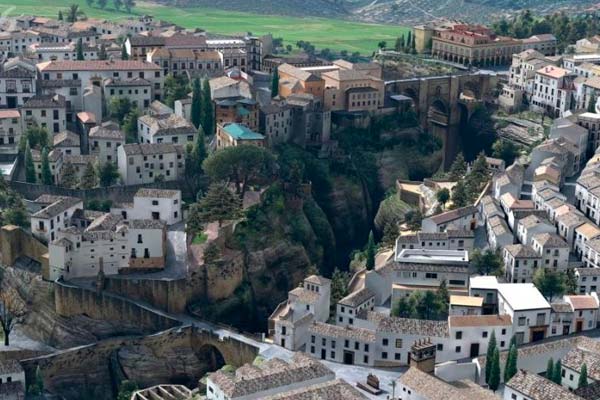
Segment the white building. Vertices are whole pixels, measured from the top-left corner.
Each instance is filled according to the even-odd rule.
[[[507,282],[518,283],[525,283],[532,282],[535,271],[541,266],[542,262],[541,257],[531,246],[520,244],[511,245],[505,246],[503,250],[503,256],[505,272],[505,278]]]
[[[6,152],[12,152],[16,153],[18,144],[19,144],[22,134],[21,114],[20,114],[19,110],[13,109],[8,109],[6,110],[0,110],[0,150]]]
[[[33,202],[42,208],[31,215],[31,231],[34,236],[47,243],[51,242],[58,238],[57,233],[58,229],[67,227],[71,217],[77,209],[83,208],[83,201],[78,198],[62,196],[42,195]]]
[[[596,268],[575,268],[575,274],[577,278],[579,287],[579,294],[586,294],[597,293],[600,280],[600,269]]]
[[[187,143],[193,143],[198,132],[191,123],[184,118],[175,114],[163,115],[158,116],[144,115],[138,118],[138,134],[141,143],[168,143],[184,145]]]
[[[531,247],[542,257],[541,263],[544,268],[550,268],[562,271],[566,270],[568,266],[570,248],[564,239],[555,233],[542,233],[533,235]]]
[[[510,381],[506,383],[503,396],[503,400],[548,400],[552,399],[571,400],[581,400],[581,397],[577,396],[561,386],[535,373],[520,369],[515,376],[512,377]]]
[[[581,373],[581,367],[585,364],[587,368],[587,379],[588,385],[593,384],[600,381],[600,355],[595,352],[580,348],[572,348],[561,360],[561,382],[562,386],[572,391],[573,391],[579,388],[579,381]]]
[[[473,206],[467,206],[432,216],[422,220],[422,230],[426,232],[442,232],[452,227],[451,229],[470,230],[474,230],[478,224],[478,214],[477,209]]]
[[[36,125],[45,128],[49,133],[54,134],[66,130],[66,102],[64,97],[59,95],[36,95],[29,98],[22,107],[21,114],[23,121],[23,130]]]
[[[571,103],[572,91],[571,84],[575,77],[571,72],[565,69],[553,66],[545,66],[536,71],[534,85],[534,91],[531,100],[531,105],[532,109],[547,113],[553,117],[558,117],[563,115],[563,113],[571,108]]]
[[[160,220],[164,222],[168,225],[172,225],[182,221],[182,213],[181,208],[182,204],[181,197],[181,191],[177,190],[149,189],[141,189],[136,192],[133,199],[133,203],[123,204],[111,208],[111,213],[121,215],[124,220],[134,219],[153,220]]]
[[[555,227],[548,220],[539,217],[535,215],[530,215],[518,221],[516,234],[518,239],[522,244],[531,246],[534,236],[541,233],[555,233]]]
[[[174,145],[169,143],[155,143],[153,144],[126,144],[118,147],[117,154],[119,172],[125,185],[145,184],[154,182],[161,179],[168,181],[183,179],[185,170],[185,163],[184,150],[183,146]]]
[[[118,124],[109,121],[101,124],[90,129],[88,136],[89,138],[89,150],[90,154],[96,155],[100,163],[104,163],[108,162],[117,163],[117,148],[125,143],[125,134],[120,129]]]
[[[498,284],[498,307],[500,315],[506,314],[511,317],[513,333],[516,338],[517,344],[528,343],[541,340],[549,336],[548,329],[550,322],[550,318],[551,306],[533,284],[529,283],[522,283],[516,284]]]
[[[0,360],[0,397],[4,400],[20,400],[24,399],[25,388],[26,382],[25,377],[25,373],[20,363],[15,360],[10,359],[6,360]]]

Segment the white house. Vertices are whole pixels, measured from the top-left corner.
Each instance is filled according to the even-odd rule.
[[[137,191],[133,199],[133,203],[123,204],[111,208],[111,213],[121,215],[124,220],[135,219],[160,220],[164,222],[168,225],[172,225],[182,221],[182,210],[181,191],[173,190],[142,188]]]
[[[531,246],[533,238],[536,234],[545,233],[555,233],[555,228],[551,222],[546,219],[539,217],[535,215],[529,215],[518,222],[516,235],[519,241],[523,244]]]
[[[117,148],[125,143],[125,134],[120,129],[118,124],[109,121],[101,124],[90,129],[88,136],[89,136],[89,153],[97,156],[100,163],[104,163],[108,162],[117,163]]]
[[[138,143],[119,146],[117,151],[118,169],[125,185],[144,184],[151,183],[161,179],[168,181],[182,179],[185,171],[185,159],[184,154],[185,150],[182,146],[169,143],[137,144]]]
[[[193,143],[198,132],[191,123],[184,118],[175,114],[163,115],[158,116],[144,115],[138,118],[138,134],[141,143],[168,143],[184,145],[187,143]]]
[[[551,268],[562,271],[567,270],[570,250],[570,247],[565,240],[555,233],[541,233],[533,235],[531,247],[541,256],[542,260],[541,265],[545,268]]]
[[[70,218],[77,209],[83,208],[83,202],[80,198],[62,196],[42,195],[33,202],[41,208],[41,209],[31,215],[31,231],[34,236],[47,243],[54,241],[58,237],[57,234],[58,229],[68,226]]]

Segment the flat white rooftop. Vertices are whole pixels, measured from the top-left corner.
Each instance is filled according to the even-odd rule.
[[[503,283],[498,285],[498,292],[510,306],[515,311],[523,310],[548,309],[551,307],[549,303],[534,285],[533,283]]]
[[[465,265],[469,263],[468,251],[456,250],[441,250],[419,249],[403,249],[401,252],[396,254],[395,261],[399,262],[414,263],[440,264]]]
[[[471,276],[470,279],[470,289],[492,290],[496,290],[499,284],[497,278],[494,276]]]

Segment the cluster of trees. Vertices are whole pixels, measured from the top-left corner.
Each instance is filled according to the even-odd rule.
[[[115,10],[119,11],[124,8],[128,13],[131,13],[133,8],[136,6],[135,0],[113,0],[112,2]],[[108,4],[108,0],[86,0],[87,5],[90,7],[97,6],[102,9],[106,8]]]
[[[413,291],[410,296],[401,298],[392,309],[392,315],[396,317],[435,320],[444,320],[448,318],[449,298],[449,294],[446,281],[444,279],[440,284],[439,288],[435,292],[427,290],[425,291]]]
[[[404,34],[397,38],[394,47],[395,51],[400,52],[416,54],[417,53],[416,48],[415,40],[415,36],[409,31],[406,40]]]
[[[0,208],[2,211],[0,215],[0,224],[3,225],[10,224],[25,227],[29,226],[29,218],[22,198],[19,193],[11,189],[7,184],[2,175],[0,175]]]
[[[126,137],[126,143],[138,143],[138,126],[137,121],[141,111],[128,98],[112,97],[108,105],[108,110],[109,114],[113,120],[118,122]]]
[[[449,179],[457,182],[452,191],[452,207],[457,208],[464,207],[473,203],[480,194],[489,177],[485,156],[482,152],[473,163],[470,172],[467,174],[467,165],[463,155],[460,152],[452,164],[448,174]]]
[[[342,50],[338,53],[328,48],[324,48],[317,51],[316,47],[308,41],[301,40],[296,42],[296,48],[303,50],[307,54],[313,56],[317,56],[331,61],[340,58],[352,62],[357,62],[361,60],[360,52],[356,52],[350,53],[346,50]],[[293,49],[291,45],[286,45],[286,51],[291,52]]]
[[[595,13],[588,13],[576,15],[572,15],[562,12],[544,16],[543,18],[533,15],[530,10],[525,10],[517,16],[511,19],[503,18],[491,25],[495,32],[500,35],[512,36],[518,38],[525,38],[533,35],[551,33],[556,36],[559,44],[559,51],[563,51],[568,45],[582,38],[592,36],[600,32],[600,16]]]
[[[65,12],[64,14],[62,10],[59,10],[58,15],[58,21],[62,21],[66,20],[66,22],[74,23],[80,19],[85,19],[85,13],[81,10],[77,4],[72,4]]]
[[[164,101],[167,106],[173,108],[175,101],[187,97],[190,90],[190,83],[187,75],[183,74],[175,75],[169,74],[165,77],[164,86]]]
[[[214,134],[215,128],[214,113],[211,96],[209,80],[205,79],[201,84],[200,78],[195,78],[192,85],[192,96],[191,117],[191,121],[197,129],[202,128],[207,135],[211,135]]]
[[[513,142],[509,140],[501,139],[497,139],[492,146],[492,156],[503,160],[507,166],[512,165],[514,161],[519,155],[521,152],[521,147]]]
[[[549,268],[539,268],[534,274],[533,283],[543,296],[550,302],[554,299],[560,297],[565,294],[576,294],[578,286],[577,279],[574,273],[573,269],[569,269],[565,272],[559,271]]]
[[[562,380],[562,364],[560,360],[557,360],[555,364],[554,361],[551,357],[548,361],[545,376],[547,379],[561,386]],[[582,366],[578,383],[578,387],[582,387],[587,386],[587,367],[585,363]]]
[[[471,263],[480,275],[491,275],[500,276],[504,273],[501,251],[500,249],[487,249],[483,251],[476,248],[471,255]]]
[[[495,335],[495,331],[492,331],[488,344],[486,356],[485,376],[485,380],[491,390],[495,391],[499,388],[501,374],[499,349],[497,345],[497,341]],[[504,367],[504,382],[508,382],[517,372],[518,352],[516,342],[516,338],[513,336],[510,342],[509,350]]]

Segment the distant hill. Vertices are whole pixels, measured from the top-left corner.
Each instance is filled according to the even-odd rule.
[[[466,20],[473,22],[486,22],[505,16],[510,16],[524,9],[530,9],[537,14],[545,14],[563,10],[567,12],[579,12],[600,8],[599,0],[242,0],[160,0],[160,2],[183,6],[199,6],[214,7],[222,9],[244,11],[262,14],[274,14],[296,16],[313,16],[332,17],[367,22],[413,24],[422,22],[436,18],[452,18]]]

